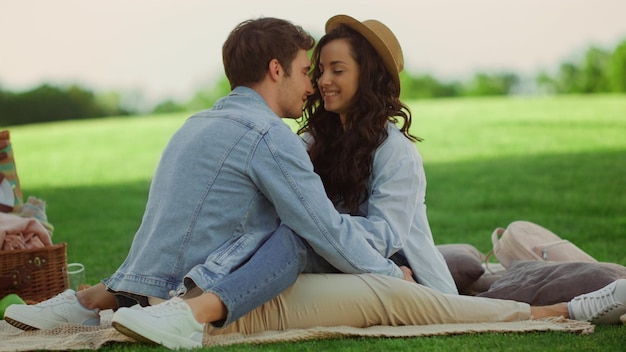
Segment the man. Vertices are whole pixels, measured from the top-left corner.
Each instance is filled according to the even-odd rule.
[[[214,107],[190,117],[168,142],[154,177],[144,215],[125,262],[108,280],[76,294],[70,290],[38,305],[9,307],[5,315],[7,322],[24,329],[49,329],[64,323],[99,324],[98,310],[131,306],[138,303],[144,306],[170,297],[170,292],[209,291],[225,276],[244,264],[261,244],[273,240],[278,245],[296,246],[303,255],[312,249],[328,262],[306,262],[307,271],[339,271],[347,273],[373,273],[402,278],[404,273],[399,267],[372,248],[365,239],[372,236],[390,237],[392,230],[386,222],[339,214],[326,196],[322,183],[312,166],[301,140],[280,118],[299,118],[306,97],[314,91],[309,77],[310,63],[306,52],[314,46],[314,39],[299,27],[280,19],[263,18],[243,22],[233,30],[223,46],[224,67],[232,89],[231,94],[216,103]],[[253,300],[242,311],[250,310],[270,298],[253,292],[249,296]],[[195,335],[180,342],[172,342],[174,347],[196,347],[199,343]],[[286,270],[297,274],[303,269],[294,265],[278,269],[262,263],[278,274]],[[287,287],[294,281],[290,279],[283,282],[266,282],[274,290]],[[228,307],[223,305],[217,316],[223,316]],[[297,239],[294,232],[307,242]]]

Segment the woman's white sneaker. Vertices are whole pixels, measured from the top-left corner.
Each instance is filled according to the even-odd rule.
[[[568,307],[571,319],[586,321],[599,325],[620,324],[620,317],[626,313],[626,279],[620,279],[598,290],[578,296],[573,299],[568,303]]]
[[[88,309],[81,305],[76,297],[76,291],[69,289],[62,293],[48,300],[32,305],[10,305],[5,312],[5,321],[10,324],[23,330],[52,329],[62,325],[69,324],[92,326],[100,325],[100,316],[97,309],[93,310]]]

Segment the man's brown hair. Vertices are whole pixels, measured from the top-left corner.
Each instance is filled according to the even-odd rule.
[[[232,31],[223,46],[222,54],[225,72],[232,90],[237,86],[249,86],[262,80],[268,69],[269,62],[273,59],[277,59],[288,77],[291,73],[291,64],[296,57],[299,50],[310,50],[315,44],[315,39],[301,27],[284,20],[275,18],[260,18],[242,22]]]

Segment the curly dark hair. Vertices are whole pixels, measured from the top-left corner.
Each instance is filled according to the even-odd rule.
[[[353,215],[357,214],[359,205],[367,199],[369,178],[371,172],[374,151],[387,139],[386,123],[399,123],[400,129],[404,136],[414,142],[422,140],[408,131],[411,125],[411,113],[408,107],[399,100],[399,90],[394,84],[391,76],[385,68],[382,60],[369,42],[357,32],[342,24],[322,37],[312,54],[313,69],[311,75],[314,83],[321,77],[321,71],[319,66],[321,49],[328,43],[337,39],[347,39],[351,47],[351,55],[360,66],[358,88],[344,126],[342,125],[338,114],[325,110],[322,96],[318,85],[314,84],[314,93],[306,100],[303,116],[300,122],[299,134],[307,132],[313,137],[313,143],[309,147],[309,154],[314,166],[315,172],[319,174],[324,184],[327,195],[335,205],[340,203]]]

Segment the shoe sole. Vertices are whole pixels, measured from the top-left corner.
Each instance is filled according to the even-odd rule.
[[[24,331],[29,331],[40,330],[39,328],[23,323],[5,316],[4,319],[6,322],[15,327]]]
[[[136,340],[136,341],[154,345],[159,345],[164,346],[170,349],[176,350],[181,349],[189,349],[198,348],[202,347],[202,344],[197,344],[194,342],[190,343],[189,341],[178,341],[179,343],[183,342],[184,346],[178,345],[171,345],[158,338],[154,339],[136,331],[136,329],[131,328],[120,322],[116,321],[112,321],[112,326],[119,332],[123,334]],[[151,332],[146,332],[149,334]]]
[[[148,338],[128,328],[122,324],[117,322],[112,322],[112,326],[119,332],[126,336],[130,337],[139,342],[147,343],[148,344],[159,345],[159,343]]]

